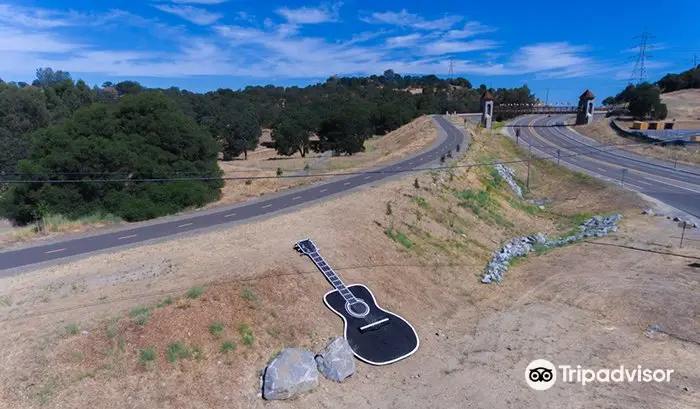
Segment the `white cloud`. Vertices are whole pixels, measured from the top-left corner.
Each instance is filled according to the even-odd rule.
[[[392,25],[382,30],[353,33],[343,39],[330,32],[327,37],[309,37],[300,32],[303,25],[327,20],[320,14],[288,13],[282,25],[266,18],[260,26],[245,20],[253,18],[247,14],[236,14],[241,21],[241,25],[216,25],[196,36],[189,33],[186,25],[170,26],[154,18],[148,19],[120,10],[101,13],[68,12],[33,8],[8,8],[0,6],[0,72],[25,77],[42,65],[77,73],[90,73],[124,77],[132,76],[181,77],[203,75],[251,77],[266,79],[298,78],[315,79],[336,75],[364,75],[391,69],[403,74],[447,74],[449,68],[447,55],[453,56],[454,72],[460,75],[518,75],[527,74],[555,78],[595,75],[610,69],[609,65],[586,55],[588,48],[561,42],[532,44],[510,52],[504,44],[489,39],[463,40],[494,29],[472,21],[455,27],[461,16],[447,16],[434,20],[428,20],[403,10],[398,13],[376,13],[367,19],[374,23]],[[94,32],[121,32],[127,26],[154,44],[149,48],[134,48],[113,36],[115,46],[106,46],[95,41]],[[168,9],[204,11],[209,14],[200,19],[191,13],[182,13],[198,24],[207,25],[219,20],[220,15],[193,7],[161,3],[157,5]],[[396,26],[407,29],[398,36]],[[498,48],[498,52],[476,52]]]
[[[153,5],[154,7],[164,12],[176,15],[195,24],[202,25],[210,25],[224,16],[218,13],[213,13],[201,8],[187,6]]]
[[[5,52],[21,52],[30,53],[34,52],[47,53],[64,53],[81,48],[80,45],[61,40],[48,33],[44,33],[38,32],[34,33],[0,26],[0,56],[3,56]]]
[[[459,30],[451,30],[446,33],[445,37],[449,39],[461,39],[474,36],[480,34],[493,32],[498,29],[488,26],[487,26],[475,21],[471,21],[466,23],[463,29]]]
[[[387,38],[385,42],[387,47],[392,48],[404,48],[414,46],[423,36],[417,33],[402,36],[398,36]]]
[[[330,7],[325,6],[317,7],[304,7],[293,9],[287,7],[278,9],[276,12],[287,20],[290,24],[314,24],[337,21],[339,9],[342,5],[342,3],[337,3]]]
[[[459,53],[493,49],[498,47],[498,42],[489,40],[476,40],[467,42],[463,41],[453,41],[439,40],[441,41],[431,42],[426,44],[421,48],[424,55],[439,55]]]
[[[0,22],[13,25],[31,27],[39,29],[61,27],[72,25],[68,17],[67,13],[64,13],[37,8],[30,8],[6,4],[0,4]]]
[[[463,18],[460,16],[452,15],[448,15],[442,18],[434,20],[427,20],[419,15],[410,13],[403,9],[399,12],[377,12],[373,13],[369,16],[360,18],[360,20],[370,24],[382,24],[393,25],[401,27],[408,27],[423,30],[447,30],[453,26]]]

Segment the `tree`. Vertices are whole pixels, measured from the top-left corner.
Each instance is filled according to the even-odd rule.
[[[148,178],[165,178],[180,174],[197,175],[203,177],[221,177],[221,172],[216,163],[217,145],[211,136],[179,110],[175,102],[158,92],[148,92],[123,98],[116,105],[95,104],[80,110],[70,119],[61,124],[39,130],[33,134],[29,158],[20,162],[19,169],[31,178],[42,179],[52,176],[61,179],[91,179],[104,172],[110,173],[113,177],[129,180]],[[177,181],[158,183],[120,182],[98,183],[31,183],[14,185],[3,197],[0,207],[5,215],[21,225],[36,219],[40,207],[44,208],[43,213],[61,214],[71,218],[92,214],[96,212],[111,213],[129,221],[143,220],[176,212],[188,207],[200,206],[219,198],[222,181]]]
[[[661,102],[660,97],[661,91],[657,86],[649,83],[643,83],[636,86],[632,85],[628,85],[623,92],[618,95],[616,99],[629,102],[628,107],[630,114],[637,118],[645,118],[649,116],[654,119],[664,119],[667,114],[667,110],[666,105]]]
[[[615,104],[615,98],[612,96],[607,96],[602,102],[603,105],[606,106],[610,106]]]
[[[28,133],[47,125],[49,121],[49,114],[46,108],[45,96],[37,89],[22,90],[16,87],[3,85],[0,89],[0,174],[16,172],[17,162],[28,157],[29,151],[29,140]]]
[[[330,110],[326,113],[321,122],[318,133],[320,138],[320,142],[319,147],[321,151],[326,151],[331,150],[338,154],[346,154],[351,155],[355,153],[364,151],[364,142],[372,133],[372,125],[370,119],[371,111],[365,103],[351,96],[348,100],[337,98],[330,102]]]
[[[304,157],[309,152],[310,146],[310,138],[318,126],[317,120],[313,114],[306,108],[301,108],[297,109],[286,109],[281,118],[274,126],[272,132],[272,137],[275,143],[275,148],[278,154],[286,156],[290,156],[298,152]]]
[[[103,88],[113,87],[114,86],[113,82],[109,81],[105,81],[102,85]]]
[[[231,115],[227,115],[222,118],[220,124],[220,131],[223,136],[223,160],[231,160],[243,153],[246,160],[248,151],[255,150],[258,145],[261,134],[261,128],[256,114],[250,109],[243,109],[237,112],[232,112]]]
[[[143,91],[141,84],[135,81],[123,81],[116,84],[115,87],[119,95],[130,95],[137,94]]]
[[[71,76],[69,72],[59,70],[54,72],[52,68],[49,67],[45,68],[38,68],[36,71],[36,79],[33,83],[33,85],[43,87],[49,86],[71,79]]]

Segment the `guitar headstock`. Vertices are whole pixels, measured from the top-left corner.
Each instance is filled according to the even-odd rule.
[[[318,251],[316,247],[316,246],[311,239],[305,239],[297,242],[294,247],[297,251],[303,254],[308,255],[310,254]]]

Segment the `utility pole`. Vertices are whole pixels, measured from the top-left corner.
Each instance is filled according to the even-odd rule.
[[[646,78],[646,61],[649,57],[648,52],[649,50],[655,48],[649,44],[649,40],[655,38],[645,28],[644,32],[640,36],[636,36],[635,39],[640,39],[640,42],[638,46],[639,51],[630,79],[630,83],[633,83],[634,79],[638,76],[638,83],[644,82]]]
[[[531,162],[532,156],[531,149],[532,145],[529,145],[528,150],[527,177],[526,187],[529,189],[530,185]]]

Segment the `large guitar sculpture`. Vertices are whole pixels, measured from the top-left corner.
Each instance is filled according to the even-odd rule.
[[[328,307],[343,318],[345,325],[344,334],[355,356],[365,362],[375,365],[384,365],[398,361],[411,355],[418,349],[419,341],[417,334],[413,327],[403,318],[379,307],[371,291],[365,286],[361,284],[345,285],[320,255],[316,246],[309,238],[296,243],[295,249],[301,253],[309,256],[317,267],[332,285],[335,289],[325,294],[324,301]]]

